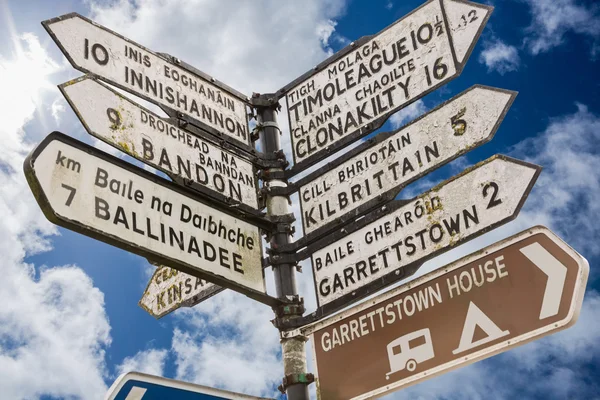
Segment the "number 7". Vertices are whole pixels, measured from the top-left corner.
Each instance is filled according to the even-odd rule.
[[[65,204],[66,206],[70,206],[75,195],[76,191],[76,189],[72,187],[65,184],[62,184],[61,186],[66,189],[70,191],[70,192]]]

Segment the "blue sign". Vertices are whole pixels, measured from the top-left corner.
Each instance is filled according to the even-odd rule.
[[[130,372],[119,377],[109,390],[107,395],[106,400],[168,400],[172,399],[181,400],[267,400],[267,399],[250,396],[208,387],[175,380],[134,372]]]

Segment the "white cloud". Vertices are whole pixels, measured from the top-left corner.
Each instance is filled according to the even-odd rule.
[[[104,296],[98,289],[93,287],[92,281],[81,269],[71,266],[42,269],[39,280],[35,280],[33,266],[12,261],[3,263],[1,270],[3,278],[0,288],[0,302],[4,305],[0,311],[0,393],[7,399],[33,399],[45,394],[57,397],[91,398],[89,393],[96,393],[99,400],[107,389],[102,378],[105,374],[104,348],[110,344],[109,325],[104,310]],[[9,242],[14,246],[19,244],[13,239]]]
[[[141,372],[162,377],[168,352],[164,349],[151,349],[138,352],[134,356],[125,358],[122,363],[115,367],[116,375],[118,375],[129,372]]]
[[[6,95],[0,97],[0,107],[3,112],[3,124],[8,132],[17,132],[22,126],[22,115],[31,116],[34,110],[38,110],[37,116],[45,126],[44,115],[40,112],[41,94],[48,91],[58,92],[57,88],[49,82],[49,76],[60,72],[62,68],[53,60],[47,56],[46,52],[41,46],[37,37],[30,33],[18,35],[14,31],[11,36],[14,52],[10,63],[5,55],[0,55],[0,85],[4,93],[11,93],[10,97]],[[11,18],[8,13],[5,18]]]
[[[553,119],[545,131],[540,136],[528,139],[518,144],[511,154],[537,164],[542,165],[544,169],[528,201],[522,221],[529,224],[544,223],[556,231],[570,244],[585,255],[594,256],[600,255],[597,239],[600,235],[600,227],[591,216],[600,215],[600,205],[597,200],[600,196],[600,170],[595,166],[600,165],[600,116],[591,113],[586,106],[577,103],[577,109],[575,113]]]
[[[254,395],[275,396],[273,389],[279,383],[283,375],[277,331],[269,321],[275,317],[270,308],[231,291],[226,291],[191,309],[186,309],[178,314],[182,327],[174,331],[172,347],[176,360],[177,378],[201,384]]]
[[[592,56],[597,55],[600,36],[600,9],[597,4],[587,6],[576,0],[526,0],[531,8],[532,22],[528,30],[530,34],[524,41],[533,55],[549,51],[554,47],[564,44],[566,34],[570,32],[584,36],[588,40],[592,42],[591,49]]]
[[[156,51],[167,52],[178,57],[231,86],[247,94],[253,92],[273,92],[327,57],[327,50],[321,46],[333,32],[334,19],[344,11],[345,0],[282,2],[275,0],[264,0],[252,2],[238,1],[179,1],[165,2],[156,0],[138,1],[120,0],[109,4],[91,1],[92,19]]]
[[[15,34],[11,37],[13,44],[14,51],[11,58],[0,54],[0,86],[5,94],[0,97],[0,110],[2,110],[2,123],[0,127],[3,143],[0,147],[0,159],[4,163],[16,163],[20,158],[20,154],[28,149],[21,139],[24,133],[22,127],[34,117],[34,113],[38,108],[41,101],[40,97],[43,92],[57,90],[48,80],[48,76],[57,73],[60,69],[41,47],[37,38],[30,34],[18,36]]]
[[[61,120],[62,116],[66,110],[65,103],[64,99],[62,97],[58,97],[52,102],[51,107],[51,113],[53,118],[54,118],[56,125],[60,125]]]
[[[516,47],[506,44],[498,39],[494,42],[486,44],[484,50],[480,53],[479,62],[484,64],[488,67],[488,72],[495,71],[502,75],[508,72],[517,71],[520,64],[520,58]]]
[[[330,38],[335,31],[336,22],[331,20],[327,20],[317,25],[316,30],[317,30],[317,34],[321,42],[321,44],[324,48],[328,48]]]
[[[30,34],[17,36],[6,3],[1,3],[14,48],[13,56],[0,55],[0,86],[6,95],[0,97],[0,108],[3,122],[0,126],[2,141],[0,148],[0,252],[2,259],[0,266],[0,362],[0,391],[2,399],[36,399],[44,395],[63,398],[95,398],[89,393],[95,393],[99,399],[106,390],[104,352],[110,341],[110,327],[104,309],[104,297],[82,270],[74,266],[36,268],[24,262],[24,257],[51,249],[50,236],[57,234],[57,229],[45,219],[29,190],[22,171],[23,160],[32,147],[26,140],[24,127],[37,115],[39,121],[44,123],[41,97],[48,92],[57,90],[48,82],[48,76],[60,70],[58,64],[48,56],[36,37]]]
[[[395,113],[389,118],[394,130],[402,126],[425,113],[428,109],[422,100],[417,100],[417,101]]]

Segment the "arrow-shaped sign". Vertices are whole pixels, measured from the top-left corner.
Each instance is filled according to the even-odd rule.
[[[34,195],[43,212],[51,222],[118,247],[189,274],[232,289],[271,306],[282,302],[267,295],[262,264],[262,246],[259,228],[201,201],[173,183],[58,132],[53,132],[27,157],[24,164],[25,174]]]
[[[200,72],[182,68],[182,63],[174,57],[172,62],[164,57],[76,13],[72,13],[41,22],[42,24],[60,48],[74,68],[87,73],[92,73],[107,82],[156,104],[164,106],[191,117],[209,132],[219,136],[223,135],[245,145],[250,144],[246,106],[249,104],[245,96],[233,89]]]
[[[190,180],[207,189],[208,194],[220,201],[230,203],[237,203],[238,207],[249,207],[255,210],[259,208],[257,197],[258,188],[255,170],[252,164],[236,154],[223,150],[209,141],[198,137],[165,121],[155,114],[128,99],[88,75],[58,86],[89,133],[94,136],[147,164],[172,176],[178,176]]]
[[[516,96],[516,92],[476,85],[406,126],[396,131],[382,133],[336,160],[295,183],[299,188],[301,210],[305,237],[304,241],[308,243],[311,237],[318,237],[373,208],[396,197],[403,187],[471,150],[491,140]]]
[[[494,156],[489,159],[440,184],[428,192],[410,201],[394,201],[346,227],[310,245],[299,254],[297,258],[311,257],[319,309],[308,318],[318,318],[336,311],[378,290],[413,274],[425,261],[503,224],[515,218],[518,214],[540,172],[541,167],[504,156]]]
[[[586,260],[547,228],[539,226],[527,230],[476,252],[405,285],[400,286],[328,319],[285,334],[292,335],[311,335],[318,374],[320,396],[331,400],[376,398],[418,382],[508,350],[573,325],[581,309],[589,268]]]
[[[181,381],[146,374],[137,372],[129,372],[118,377],[106,394],[105,400],[165,400],[169,399],[186,400],[268,400],[270,399],[256,397]]]
[[[159,266],[155,271],[146,288],[142,297],[139,302],[139,305],[152,316],[159,319],[181,307],[192,307],[222,291],[223,288],[199,278],[195,277],[165,266]]]
[[[327,157],[337,150],[366,135],[383,124],[390,115],[450,81],[460,74],[492,11],[492,7],[461,0],[431,0],[374,36],[364,38],[344,49],[277,92],[286,96],[295,165],[291,170],[292,175]]]

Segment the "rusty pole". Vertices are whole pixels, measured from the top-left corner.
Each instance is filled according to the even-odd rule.
[[[287,338],[281,336],[282,355],[284,366],[284,375],[283,382],[279,389],[286,394],[288,400],[309,400],[308,386],[312,381],[312,375],[307,373],[305,346],[306,338],[302,336]],[[267,217],[279,225],[277,231],[272,233],[270,240],[270,245],[272,249],[291,242],[292,224],[295,219],[289,208],[289,197],[274,193],[268,188],[287,187],[289,183],[281,176],[285,166],[278,168],[270,168],[263,171],[263,192],[266,196]],[[280,140],[280,130],[277,123],[277,112],[280,107],[276,97],[272,95],[262,95],[254,94],[252,101],[257,111],[257,127],[260,137],[263,152],[267,154],[278,154],[282,157],[282,150]],[[273,267],[277,297],[292,302],[290,306],[284,306],[274,310],[276,315],[276,324],[300,317],[304,311],[302,300],[298,295],[295,274],[298,267],[294,264],[278,264]]]

